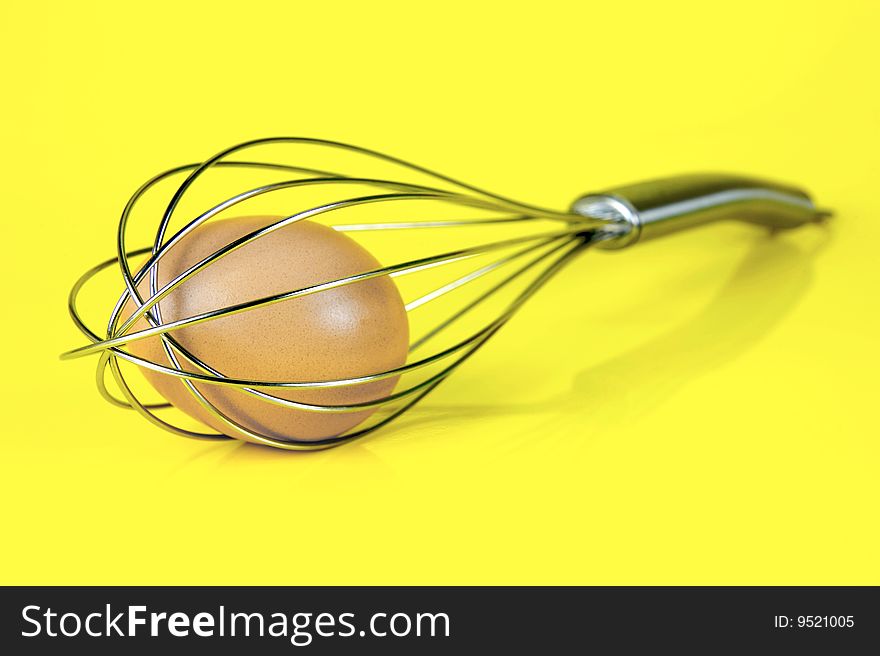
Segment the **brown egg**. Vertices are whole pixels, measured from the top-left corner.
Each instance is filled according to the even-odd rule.
[[[408,346],[408,321],[401,296],[391,278],[380,277],[250,310],[174,331],[171,335],[198,358],[227,377],[266,381],[319,381],[355,377],[393,369],[405,363]],[[257,239],[198,272],[159,303],[163,323],[239,303],[294,290],[379,268],[380,262],[348,236],[320,224],[302,220]],[[255,433],[283,440],[315,440],[336,436],[363,422],[375,409],[349,413],[321,413],[277,405],[237,389],[196,382],[195,387],[223,414]],[[237,238],[276,221],[281,217],[254,216],[206,222],[175,244],[158,263],[158,283],[160,288],[186,269]],[[313,404],[338,405],[382,399],[394,389],[396,377],[353,386],[313,389],[264,388],[260,390],[284,399]],[[171,404],[223,434],[247,440],[247,436],[226,424],[205,409],[177,378],[144,369],[145,377]],[[129,350],[137,356],[171,367],[158,336],[130,343]],[[138,286],[143,298],[150,297],[147,278]],[[196,372],[196,366],[177,355],[183,369]],[[134,308],[129,300],[122,317],[127,318]],[[147,328],[143,318],[131,330]]]

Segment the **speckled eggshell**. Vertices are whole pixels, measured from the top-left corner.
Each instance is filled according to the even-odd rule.
[[[393,281],[385,276],[258,308],[174,331],[172,335],[198,358],[228,377],[269,381],[316,381],[347,378],[385,371],[401,366],[406,361],[409,333],[405,306]],[[379,268],[379,261],[348,236],[318,223],[300,221],[264,236],[225,256],[186,281],[159,304],[164,323],[231,305],[298,289]],[[374,410],[351,413],[320,413],[276,405],[234,388],[196,383],[197,389],[226,416],[258,434],[282,440],[316,440],[339,435],[363,422]],[[189,267],[235,239],[276,221],[281,217],[251,216],[204,223],[172,247],[158,264],[160,288]],[[397,377],[360,385],[310,390],[294,389],[262,389],[278,397],[313,404],[339,405],[374,400],[387,396],[394,388]],[[222,433],[247,441],[249,437],[207,412],[178,378],[144,369],[144,375],[162,396],[182,411]],[[170,367],[158,336],[129,343],[129,350],[136,355]],[[150,297],[147,278],[138,286],[143,298]],[[178,356],[184,369],[198,372],[193,364]],[[143,330],[148,324],[141,318],[132,330]],[[122,316],[129,317],[133,307],[130,300]]]

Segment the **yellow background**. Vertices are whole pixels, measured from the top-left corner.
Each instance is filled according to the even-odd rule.
[[[2,265],[3,334],[0,580],[5,583],[729,583],[880,583],[880,424],[877,406],[880,258],[880,102],[877,39],[880,15],[875,2],[701,2],[578,2],[308,3],[4,3],[2,9]],[[93,359],[61,363],[57,354],[84,342],[66,315],[66,293],[82,270],[114,253],[114,227],[123,203],[145,178],[172,165],[202,159],[239,140],[274,135],[306,135],[349,141],[405,157],[517,198],[562,208],[582,192],[653,176],[698,170],[746,172],[801,184],[837,214],[832,224],[771,238],[754,227],[719,225],[618,253],[588,253],[557,277],[486,347],[407,417],[362,442],[317,454],[289,454],[235,443],[209,444],[177,438],[101,401],[93,386]]]

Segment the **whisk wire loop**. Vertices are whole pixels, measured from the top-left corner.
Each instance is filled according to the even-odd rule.
[[[254,442],[288,450],[310,450],[337,445],[368,434],[404,413],[477,352],[562,265],[593,238],[605,222],[522,203],[376,151],[327,140],[279,137],[246,142],[229,148],[201,163],[179,166],[158,174],[139,187],[125,205],[117,229],[117,256],[88,269],[75,283],[67,300],[71,318],[90,343],[61,355],[64,360],[99,353],[96,381],[100,394],[113,405],[133,409],[157,426],[179,435],[199,439],[226,439],[226,435],[183,428],[155,414],[171,404],[141,402],[121,370],[121,361],[180,380],[195,399],[220,424]],[[399,277],[497,252],[503,255],[414,298],[404,305],[409,313],[527,257],[527,261],[410,343],[411,354],[509,285],[531,273],[532,277],[498,315],[455,343],[390,370],[333,380],[291,381],[250,380],[227,376],[184,347],[174,336],[175,330],[383,276]],[[365,205],[412,200],[429,201],[490,212],[496,216],[464,219],[435,219],[331,224],[339,232],[372,232],[524,224],[544,219],[562,223],[557,229],[489,242],[414,259],[301,288],[219,308],[171,321],[162,321],[161,301],[198,273],[224,257],[274,232],[302,220]],[[190,266],[160,287],[158,283],[158,265],[171,249],[195,229],[217,215],[251,199],[281,191],[322,185],[351,185],[377,189],[385,192],[344,198],[302,209],[234,240]],[[234,388],[272,404],[309,412],[346,413],[378,408],[388,411],[375,422],[323,440],[283,440],[254,431],[231,418],[207,399],[196,383]],[[458,190],[381,178],[346,175],[317,168],[255,160],[227,159],[243,150],[270,144],[304,144],[345,150],[389,163],[450,185]],[[173,214],[194,182],[211,169],[288,172],[308,177],[277,181],[250,188],[213,205],[166,238]],[[365,384],[406,374],[437,364],[441,369],[378,399],[344,404],[307,403],[272,395],[272,389],[317,389]],[[91,278],[118,263],[125,287],[113,306],[104,337],[89,328],[77,308],[77,297]],[[152,246],[130,250],[126,244],[130,217],[144,195],[162,181],[186,173],[164,211]],[[159,337],[167,363],[148,360],[125,349],[135,341]],[[123,399],[117,397],[107,388],[106,371],[110,370]],[[135,272],[129,263],[144,255],[147,259]],[[147,297],[137,287],[147,278],[149,283]],[[138,320],[145,320],[147,328],[132,330]],[[128,303],[133,309],[128,317],[121,316]]]

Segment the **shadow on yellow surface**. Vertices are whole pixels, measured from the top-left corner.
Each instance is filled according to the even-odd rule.
[[[679,389],[746,352],[780,324],[809,289],[813,275],[813,257],[830,242],[830,229],[822,227],[817,245],[809,250],[786,240],[784,235],[760,236],[720,291],[698,316],[625,354],[582,371],[576,376],[568,393],[552,402],[562,412],[585,415],[584,424],[587,432],[595,433],[635,419],[661,404]],[[731,412],[742,411],[732,403]]]
[[[441,392],[423,402],[364,442],[356,442],[336,450],[295,454],[294,459],[325,461],[343,455],[347,463],[356,460],[359,466],[381,460],[366,447],[371,440],[437,439],[436,434],[419,430],[428,427],[448,427],[491,415],[524,415],[545,414],[548,429],[556,423],[566,424],[565,415],[583,415],[583,434],[575,436],[562,430],[546,432],[556,441],[596,434],[649,412],[683,386],[744,353],[771,331],[795,306],[811,285],[813,257],[831,241],[831,230],[826,227],[817,227],[815,244],[810,249],[790,241],[783,235],[760,235],[727,282],[699,315],[656,338],[602,364],[590,366],[576,375],[568,391],[539,402],[443,404]],[[278,459],[278,451],[242,442],[221,461],[227,465]],[[531,432],[510,436],[507,447],[512,450],[537,438]]]

